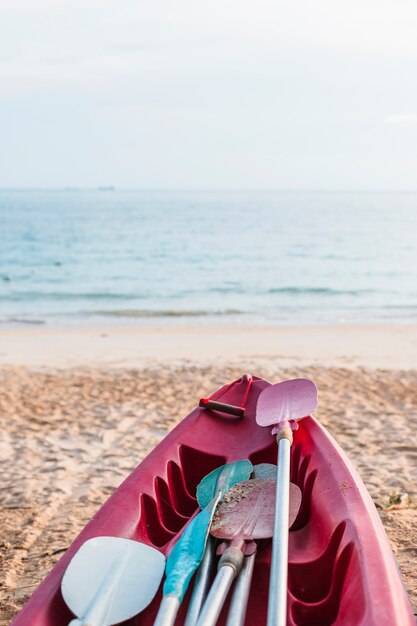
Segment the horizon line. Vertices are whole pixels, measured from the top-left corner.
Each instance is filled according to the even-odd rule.
[[[383,188],[300,188],[286,187],[253,187],[249,188],[229,187],[130,187],[119,187],[115,185],[79,186],[67,185],[69,186],[47,186],[43,187],[25,186],[20,187],[10,186],[0,186],[0,193],[5,191],[22,192],[28,191],[35,192],[49,191],[60,192],[95,192],[99,191],[107,193],[122,191],[151,192],[181,192],[185,193],[200,192],[279,192],[302,193],[417,193],[417,188],[413,189]]]

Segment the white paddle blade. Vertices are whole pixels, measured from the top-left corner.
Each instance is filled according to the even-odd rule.
[[[69,608],[83,623],[87,623],[91,626],[109,626],[129,619],[147,607],[154,597],[159,587],[165,567],[165,556],[154,548],[142,543],[126,539],[113,537],[96,537],[85,542],[72,559],[64,575],[61,585],[62,595]]]
[[[265,388],[260,394],[258,398],[256,412],[256,422],[262,426],[266,426],[275,425],[284,421],[299,420],[312,414],[316,408],[318,400],[317,393],[317,389],[313,381],[306,379],[291,379]]]

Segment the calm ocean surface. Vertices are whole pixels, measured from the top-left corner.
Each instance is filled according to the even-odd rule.
[[[4,325],[45,324],[49,325],[130,324],[254,324],[258,325],[324,323],[417,322],[417,193],[287,192],[184,192],[104,191],[0,191],[0,322]]]

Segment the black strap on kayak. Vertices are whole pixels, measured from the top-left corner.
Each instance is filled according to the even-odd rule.
[[[251,374],[244,374],[239,380],[232,382],[206,398],[201,398],[199,402],[200,407],[207,409],[215,410],[240,417],[244,417],[246,403],[253,380]],[[245,381],[246,383],[246,388],[240,406],[233,405],[221,402],[215,400],[216,397],[223,394],[236,385]]]

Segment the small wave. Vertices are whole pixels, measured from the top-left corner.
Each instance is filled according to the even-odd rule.
[[[1,295],[0,300],[6,301],[19,302],[28,300],[35,301],[47,300],[62,301],[93,300],[115,300],[119,301],[140,300],[145,299],[149,296],[141,294],[131,294],[104,292],[89,292],[85,293],[81,292],[77,293],[65,292],[17,292],[6,295]]]
[[[41,325],[45,324],[45,321],[43,320],[27,318],[14,317],[10,317],[8,318],[0,319],[0,324],[18,324],[37,325]]]
[[[235,286],[222,286],[210,287],[205,290],[209,293],[216,294],[242,294],[247,293],[251,290],[246,289],[242,286],[237,285]]]
[[[128,318],[156,318],[160,317],[169,318],[192,317],[239,315],[243,314],[242,311],[231,309],[216,311],[194,310],[189,311],[185,310],[144,310],[128,309],[126,310],[107,310],[90,312],[89,315],[94,316],[96,315],[109,317]]]
[[[267,293],[272,294],[304,295],[321,295],[338,296],[343,295],[356,296],[373,293],[375,291],[369,289],[357,290],[340,290],[323,287],[276,287],[268,290]]]
[[[274,287],[263,289],[255,289],[239,287],[234,287],[221,286],[217,287],[212,287],[207,289],[207,292],[217,294],[247,294],[254,293],[255,295],[278,294],[299,296],[306,295],[316,295],[339,296],[343,295],[350,296],[357,296],[375,293],[375,290],[370,289],[354,290],[346,290],[323,287],[298,287],[294,286],[278,287]]]

